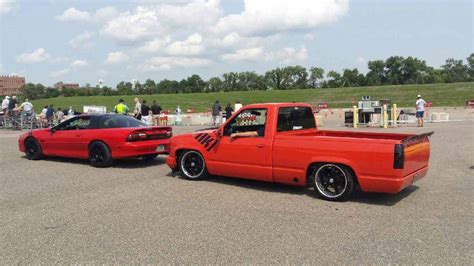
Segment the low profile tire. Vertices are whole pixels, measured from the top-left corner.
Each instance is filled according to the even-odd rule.
[[[178,166],[181,176],[186,179],[191,180],[202,180],[208,177],[208,173],[206,167],[205,161],[203,157],[199,152],[191,150],[183,152],[179,158],[178,162],[179,166]]]
[[[30,138],[27,139],[25,143],[25,154],[27,159],[32,160],[39,160],[43,158],[43,156],[42,149],[40,145],[37,141],[36,139],[30,137]]]
[[[147,155],[141,156],[142,161],[147,162],[151,162],[157,158],[158,156],[158,154],[151,154]]]
[[[349,199],[352,195],[355,186],[354,181],[355,177],[351,170],[346,167],[342,165],[329,163],[324,164],[320,165],[313,170],[311,178],[312,180],[312,185],[316,193],[323,199],[331,201],[345,201]]]
[[[89,160],[91,165],[95,167],[102,168],[108,167],[112,166],[113,161],[112,158],[111,153],[108,147],[105,143],[98,141],[91,143],[89,147]]]

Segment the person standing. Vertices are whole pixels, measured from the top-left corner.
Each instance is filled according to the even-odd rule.
[[[28,116],[32,114],[33,109],[33,105],[28,99],[24,99],[26,100],[17,108],[20,109],[23,113],[23,114]]]
[[[217,126],[219,124],[220,118],[220,113],[222,109],[220,104],[219,101],[215,101],[214,105],[212,107],[212,122],[214,126]]]
[[[47,109],[46,114],[46,118],[49,126],[52,126],[53,125],[54,117],[55,113],[54,106],[51,104]]]
[[[182,123],[182,111],[179,105],[178,105],[175,111],[176,117],[175,121],[175,125],[181,125]]]
[[[243,107],[243,106],[239,100],[237,101],[236,102],[234,106],[234,110],[236,113],[239,109]]]
[[[5,97],[2,102],[2,110],[5,116],[7,114],[10,98],[9,96],[5,96]]]
[[[57,111],[55,115],[56,115],[57,122],[60,123],[64,120],[64,113],[60,107],[58,107]]]
[[[230,103],[228,103],[225,109],[225,117],[227,121],[232,115],[233,111],[233,110],[231,106],[230,107]]]
[[[128,115],[129,109],[127,105],[125,104],[123,99],[119,99],[119,103],[114,107],[114,112],[118,114]]]
[[[9,116],[13,116],[14,114],[14,112],[17,107],[17,102],[18,104],[16,96],[12,96],[12,99],[9,100],[8,107],[8,114]]]
[[[134,111],[133,110],[134,116],[135,118],[139,120],[141,120],[141,104],[139,100],[139,98],[135,98],[134,100],[135,104]]]
[[[153,102],[153,105],[151,106],[152,118],[153,125],[156,126],[158,125],[158,120],[160,119],[160,115],[162,110],[161,106],[158,105],[155,99]]]
[[[151,124],[150,115],[150,109],[146,103],[147,103],[146,100],[143,100],[141,106],[141,121],[149,125]]]
[[[415,105],[416,106],[416,110],[417,126],[419,127],[423,127],[424,125],[424,115],[426,103],[425,100],[422,99],[421,95],[418,95],[417,98]]]

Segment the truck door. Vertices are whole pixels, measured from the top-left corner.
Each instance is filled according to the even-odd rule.
[[[213,169],[213,172],[217,175],[267,181],[272,181],[271,155],[273,139],[268,136],[267,121],[267,109],[259,108],[261,109],[248,109],[244,110],[225,126],[222,137],[217,145],[210,153],[208,162]],[[232,133],[242,133],[251,135],[253,136],[246,136],[231,138]]]

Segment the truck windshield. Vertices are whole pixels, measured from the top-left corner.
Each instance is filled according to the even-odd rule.
[[[309,129],[316,128],[315,120],[311,108],[307,107],[283,107],[279,109],[277,129],[278,132],[291,131],[296,130]]]

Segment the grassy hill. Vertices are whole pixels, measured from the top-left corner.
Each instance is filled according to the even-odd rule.
[[[244,105],[253,103],[270,102],[306,102],[312,104],[316,104],[320,102],[325,102],[329,103],[330,108],[347,108],[351,106],[353,101],[357,102],[363,95],[368,95],[375,99],[388,99],[402,107],[413,106],[416,99],[417,94],[421,94],[426,101],[433,101],[433,106],[441,106],[445,107],[454,106],[464,106],[466,100],[470,99],[474,99],[474,82],[469,83],[414,85],[388,86],[319,89],[314,90],[258,91],[225,92],[213,93],[181,94],[139,95],[139,99],[145,99],[150,103],[155,99],[165,110],[169,109],[173,110],[179,104],[183,110],[192,108],[198,111],[204,111],[210,108],[214,101],[219,100],[224,106],[227,102],[233,104],[236,100],[240,100]],[[82,111],[82,105],[96,105],[107,106],[107,110],[111,111],[119,98],[123,98],[129,107],[133,107],[133,98],[136,96],[92,96],[88,97],[62,97],[32,101],[38,111],[41,107],[48,104],[52,104],[56,107],[67,108],[72,105],[76,110]]]

